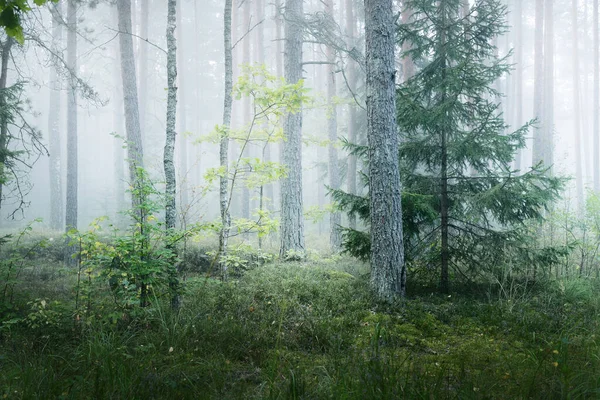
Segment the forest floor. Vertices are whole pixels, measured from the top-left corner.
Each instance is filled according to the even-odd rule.
[[[456,288],[452,296],[442,296],[426,286],[411,285],[408,298],[403,304],[380,306],[370,296],[365,265],[338,255],[325,258],[314,257],[309,261],[265,264],[227,282],[190,275],[185,283],[186,292],[179,313],[171,312],[166,301],[154,301],[152,305],[128,314],[115,314],[107,284],[105,294],[94,294],[92,309],[99,319],[73,316],[75,273],[35,257],[22,268],[11,305],[0,309],[0,398],[127,399],[414,399],[551,399],[600,398],[600,285],[597,281],[576,279],[540,282],[533,286],[514,279],[495,284]]]

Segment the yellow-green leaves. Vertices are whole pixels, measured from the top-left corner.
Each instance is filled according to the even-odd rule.
[[[21,24],[21,16],[25,13],[31,10],[31,7],[28,0],[0,0],[0,26],[4,27],[7,34],[15,39],[18,43],[23,44],[24,40],[23,30]],[[59,0],[34,0],[34,5],[41,6],[48,2],[56,2]]]

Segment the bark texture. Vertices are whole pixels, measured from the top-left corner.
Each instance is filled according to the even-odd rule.
[[[593,188],[596,193],[600,192],[600,107],[600,65],[598,61],[599,59],[600,48],[599,27],[599,14],[598,0],[593,0],[593,21],[592,25],[593,29],[593,109],[593,151],[592,155],[593,183]]]
[[[4,181],[6,179],[7,171],[6,165],[7,159],[7,154],[9,150],[9,146],[10,140],[8,128],[8,119],[4,117],[0,118],[0,210],[2,205]],[[7,38],[5,42],[2,45],[1,63],[0,72],[0,93],[3,93],[7,89],[8,66],[13,42],[13,38]],[[3,94],[0,98],[0,107],[5,107],[6,100]]]
[[[280,256],[285,257],[290,251],[297,252],[304,252],[304,229],[302,189],[302,111],[291,113],[286,116],[284,123],[283,163],[287,169],[287,176],[281,181],[281,239]],[[302,56],[303,34],[302,24],[303,14],[303,0],[286,0],[285,13],[285,38],[284,61],[284,75],[287,83],[294,84],[302,80]]]
[[[166,182],[165,192],[166,196],[165,219],[165,226],[168,231],[175,229],[177,213],[176,210],[176,175],[174,161],[174,154],[176,138],[176,132],[175,132],[177,113],[177,88],[176,84],[177,74],[177,45],[175,36],[175,32],[177,20],[177,0],[168,0],[167,29],[166,28],[167,48],[167,80],[168,90],[166,124],[166,136],[163,159]],[[171,299],[171,307],[177,311],[180,305],[178,272],[175,265],[175,259],[172,259],[168,270],[168,276]],[[175,251],[174,247],[171,243],[167,243],[167,248]]]
[[[544,164],[551,168],[550,173],[552,172],[554,161],[554,146],[553,142],[554,130],[554,0],[546,0],[545,7],[544,30],[544,78],[543,101],[544,110],[543,111],[543,131],[542,146]]]
[[[225,0],[224,13],[224,42],[225,82],[224,97],[223,126],[224,134],[222,134],[220,142],[219,154],[221,171],[219,196],[221,220],[222,226],[219,237],[219,243],[221,267],[225,276],[227,267],[223,261],[224,257],[227,253],[227,248],[231,221],[229,207],[230,203],[229,198],[228,164],[229,130],[231,124],[232,106],[233,70],[232,37],[232,0]]]
[[[167,77],[168,91],[167,104],[166,127],[166,137],[163,162],[166,184],[165,194],[166,196],[165,221],[167,229],[174,229],[176,224],[176,175],[174,161],[174,156],[176,137],[177,89],[176,83],[177,75],[177,48],[175,36],[176,22],[176,0],[169,0],[168,5],[168,16],[166,36],[167,38]]]
[[[181,100],[178,104],[178,111],[179,135],[178,142],[180,190],[180,205],[182,220],[187,214],[187,209],[189,205],[188,192],[188,141],[185,136],[187,129],[187,91],[188,85],[186,85],[187,79],[185,75],[185,69],[184,54],[182,14],[181,10],[183,1],[179,0],[177,4],[177,29],[176,27],[178,44],[177,51],[177,58],[183,63],[181,68],[175,73],[177,77],[179,96]]]
[[[514,105],[514,127],[517,128],[523,125],[523,41],[523,37],[522,4],[521,0],[516,0],[514,3],[514,54],[515,70],[513,71],[514,91],[514,96],[515,100]],[[520,170],[523,168],[523,149],[518,149],[515,160],[515,169]]]
[[[143,168],[143,152],[139,111],[137,82],[135,61],[132,37],[131,12],[131,0],[117,0],[118,23],[120,48],[121,66],[121,72],[123,91],[126,130],[129,173],[129,178],[132,184],[136,179],[137,168]],[[134,195],[133,202],[133,207],[136,208],[137,201]]]
[[[338,141],[337,132],[337,106],[335,103],[335,97],[337,93],[336,70],[336,51],[329,45],[326,51],[328,65],[327,66],[327,97],[331,115],[330,113],[328,120],[328,135],[329,143],[328,147],[329,181],[330,188],[336,190],[340,188],[340,178],[337,149],[336,145]],[[341,235],[340,231],[341,219],[341,215],[338,211],[330,213],[330,246],[335,251],[341,247]],[[333,0],[325,0],[326,11],[334,19],[334,11]]]
[[[402,223],[401,192],[398,151],[399,141],[396,122],[395,83],[395,27],[392,0],[365,0],[366,64],[367,128],[369,151],[369,158],[371,241],[371,280],[377,297],[386,302],[405,295],[406,281],[406,270],[404,262]]]
[[[148,45],[145,41],[139,40],[139,73],[140,89],[139,93],[140,101],[140,124],[142,135],[142,140],[146,142],[148,134],[146,127],[147,112],[148,84],[149,69],[148,68]],[[148,39],[149,24],[150,2],[152,0],[143,0],[140,5],[141,9],[140,16],[140,35],[142,39]]]
[[[581,116],[580,93],[580,71],[578,29],[578,0],[572,0],[571,8],[573,51],[573,70],[572,74],[573,80],[573,89],[574,125],[575,147],[576,177],[577,203],[579,216],[583,214],[584,208],[583,172],[582,170],[583,158],[581,147]]]
[[[447,143],[448,135],[448,131],[442,127],[440,131],[441,139],[441,154],[440,208],[441,258],[440,289],[442,293],[448,293],[450,289],[449,284],[449,265],[450,261],[449,240],[449,203],[448,180],[448,147]],[[448,44],[446,33],[449,12],[446,0],[440,0],[440,6],[441,22],[439,27],[437,27],[439,40],[438,57],[441,61],[440,69],[442,72],[441,82],[446,82],[446,74],[447,60],[446,49]],[[442,87],[440,95],[440,103],[445,103],[447,96],[446,87]],[[463,13],[468,17],[468,9],[463,9]]]
[[[345,4],[346,10],[346,18],[345,25],[346,35],[349,41],[349,47],[354,46],[356,41],[356,22],[354,12],[354,4],[353,0],[346,0]],[[357,194],[357,156],[350,154],[348,158],[347,187],[348,194]],[[351,143],[357,143],[357,104],[350,104],[348,114],[348,141]],[[347,64],[348,74],[348,86],[352,96],[356,93],[357,83],[357,66],[353,59],[349,59]],[[356,230],[356,215],[352,214],[349,217],[349,227]]]
[[[59,231],[64,229],[64,214],[63,191],[61,153],[61,137],[60,124],[61,102],[61,95],[60,88],[61,84],[56,65],[50,69],[50,92],[48,113],[49,159],[50,205],[50,225],[51,229]],[[54,43],[62,49],[62,5],[59,3],[51,7],[52,17],[52,34]],[[57,59],[54,63],[58,63]]]
[[[67,116],[67,171],[66,194],[66,205],[65,222],[66,230],[76,229],[78,222],[78,142],[77,131],[78,127],[77,118],[77,97],[75,75],[77,71],[77,4],[76,0],[69,0],[67,4],[67,65],[70,71],[70,79],[68,91]],[[76,249],[67,247],[66,262],[69,266],[75,264],[75,259],[71,256]]]
[[[533,130],[532,159],[532,165],[537,165],[540,161],[544,161],[543,144],[543,73],[544,67],[543,63],[544,55],[544,0],[536,0],[535,17],[534,70],[534,117],[537,118],[537,124]]]

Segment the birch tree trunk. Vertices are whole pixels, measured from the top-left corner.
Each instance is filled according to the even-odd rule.
[[[371,251],[371,281],[377,297],[384,301],[391,301],[396,297],[404,297],[406,288],[406,270],[404,262],[401,197],[401,189],[398,152],[399,146],[396,118],[395,55],[395,27],[392,0],[365,0],[366,66],[367,126],[369,153]]]
[[[176,85],[177,73],[177,45],[175,35],[176,24],[177,0],[168,0],[168,10],[166,36],[167,40],[167,82],[168,88],[166,122],[166,136],[163,159],[166,185],[165,193],[166,197],[165,218],[165,227],[168,232],[175,229],[177,212],[176,211],[176,175],[174,161],[174,156],[176,137],[175,131],[177,114],[177,89]],[[175,266],[175,260],[171,260],[168,272],[169,285],[171,297],[171,307],[176,310],[179,308],[179,284],[177,270]],[[171,243],[167,243],[167,248],[176,251]]]
[[[66,204],[65,225],[67,231],[77,228],[78,220],[78,170],[77,99],[75,76],[77,72],[77,0],[69,0],[67,4],[67,65],[70,71],[70,79],[68,91],[67,116],[67,171],[66,194]],[[73,247],[67,248],[66,261],[67,265],[74,265],[76,260],[72,256],[75,250]]]
[[[53,65],[50,70],[50,91],[48,115],[49,154],[49,164],[50,202],[50,227],[54,230],[59,231],[64,229],[64,213],[62,172],[61,151],[61,135],[60,124],[61,102],[61,93],[60,89],[61,83],[57,70],[58,60],[55,60],[56,65]],[[51,6],[52,22],[52,34],[54,43],[56,43],[58,48],[62,48],[62,4],[58,3],[55,5]]]
[[[143,151],[139,112],[137,83],[135,62],[132,37],[131,12],[131,0],[117,0],[118,23],[121,64],[121,72],[123,91],[126,130],[129,173],[129,178],[132,184],[136,181],[137,168],[144,168],[143,157]],[[139,201],[133,196],[132,200],[134,209],[138,207]]]
[[[223,119],[223,132],[220,141],[220,146],[219,150],[221,174],[219,196],[221,220],[222,225],[219,237],[220,262],[224,278],[227,273],[227,267],[224,261],[227,251],[229,232],[231,221],[229,207],[230,203],[228,194],[229,190],[229,176],[228,161],[229,129],[231,124],[232,104],[233,72],[232,35],[232,4],[233,0],[225,0],[224,13],[224,52],[225,74],[224,102]]]
[[[165,220],[166,229],[174,229],[176,224],[176,176],[174,158],[176,135],[177,91],[176,81],[177,77],[177,48],[175,36],[176,22],[176,0],[169,0],[168,5],[168,18],[166,35],[167,39],[167,77],[168,91],[167,104],[166,127],[166,137],[163,160],[166,185],[165,193],[166,197]]]
[[[334,49],[329,45],[326,50],[327,62],[327,97],[330,110],[330,114],[328,118],[328,137],[329,141],[328,150],[329,172],[329,185],[331,189],[336,190],[340,188],[337,150],[336,145],[338,140],[337,133],[337,106],[335,103],[335,97],[337,93],[336,78],[336,54]],[[341,214],[338,212],[331,212],[330,217],[330,245],[333,251],[339,250],[341,243],[340,224],[341,226]],[[325,6],[327,11],[333,19],[334,17],[334,11],[333,0],[325,0]]]
[[[282,179],[281,186],[281,238],[280,257],[286,257],[290,251],[295,252],[304,252],[304,232],[302,178],[302,110],[295,113],[291,113],[286,116],[284,122],[283,163],[287,170],[287,176]],[[302,78],[302,56],[303,34],[302,22],[303,16],[303,0],[286,0],[285,15],[285,35],[284,72],[286,83],[295,84]]]

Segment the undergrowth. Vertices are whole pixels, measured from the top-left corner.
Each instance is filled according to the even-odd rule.
[[[530,286],[514,281],[480,288],[462,295],[442,296],[416,284],[406,302],[392,306],[378,305],[371,296],[365,266],[338,255],[320,259],[314,254],[308,261],[262,264],[227,282],[192,274],[185,283],[185,293],[179,313],[172,312],[166,299],[155,299],[150,306],[133,313],[116,313],[108,285],[105,294],[97,290],[93,306],[96,313],[115,314],[110,318],[79,321],[74,310],[74,272],[37,261],[23,267],[20,285],[15,284],[14,307],[0,314],[0,398],[98,398],[331,399],[418,399],[599,398],[600,381],[599,302],[596,295],[600,286],[595,280],[547,281]]]

